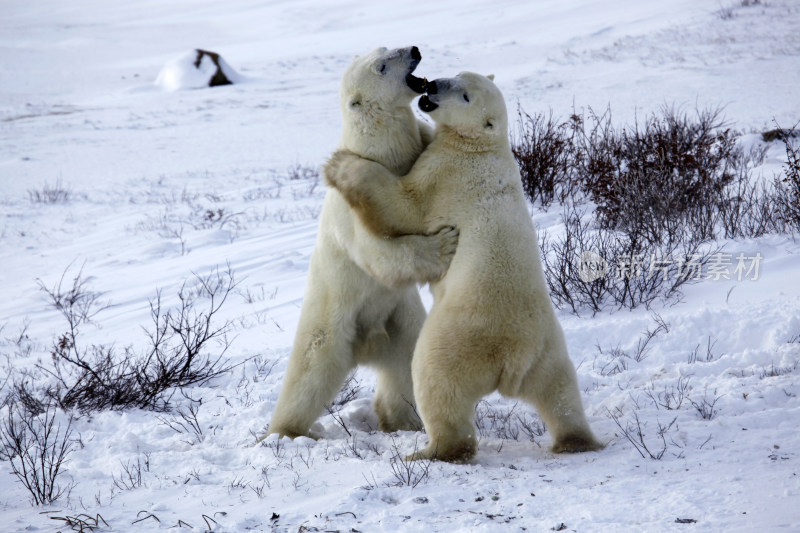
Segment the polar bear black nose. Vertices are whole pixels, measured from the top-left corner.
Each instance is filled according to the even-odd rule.
[[[411,51],[411,56],[413,60],[421,60],[421,54],[417,46],[412,46]]]
[[[432,80],[427,82],[426,88],[426,92],[429,94],[437,94],[438,92],[438,88],[435,80]]]

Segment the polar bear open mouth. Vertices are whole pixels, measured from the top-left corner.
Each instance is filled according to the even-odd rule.
[[[426,91],[427,81],[425,78],[420,78],[413,75],[413,72],[409,72],[406,76],[406,83],[415,93],[421,94]]]
[[[420,99],[418,105],[421,110],[425,112],[431,112],[440,106],[437,104],[431,101],[428,95],[423,95]]]

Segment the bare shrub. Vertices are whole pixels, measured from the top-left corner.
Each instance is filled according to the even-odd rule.
[[[120,490],[133,490],[142,486],[143,482],[142,473],[144,468],[145,472],[149,471],[149,455],[145,453],[145,459],[143,463],[141,454],[133,461],[128,461],[124,463],[121,462],[122,470],[118,477],[112,474],[112,479],[115,486]]]
[[[657,390],[653,383],[645,393],[651,400],[657,409],[674,410],[680,409],[687,397],[690,389],[689,384],[690,378],[681,376],[678,379],[677,384],[668,386],[664,385],[662,390]]]
[[[519,404],[515,403],[509,408],[496,407],[486,400],[482,400],[475,406],[475,424],[479,437],[493,437],[498,439],[519,441],[521,437],[525,437],[531,442],[538,444],[538,440],[546,431],[544,424],[538,416],[530,413],[524,409],[520,411],[517,409]]]
[[[348,436],[353,437],[353,434],[347,426],[341,414],[343,407],[358,397],[362,388],[361,382],[355,376],[355,371],[349,374],[342,387],[333,400],[326,408],[326,410],[338,425],[344,429]]]
[[[645,431],[647,423],[640,420],[638,414],[634,411],[631,416],[632,420],[627,419],[623,420],[621,412],[617,410],[617,412],[608,411],[608,415],[615,423],[621,431],[623,436],[629,441],[640,455],[644,458],[649,458],[655,460],[661,460],[666,452],[670,443],[676,446],[679,446],[671,438],[668,444],[667,436],[677,421],[677,417],[673,418],[672,421],[665,425],[657,421],[656,438],[648,437]],[[653,444],[653,439],[658,444]]]
[[[545,275],[554,305],[559,308],[567,308],[577,315],[587,310],[593,315],[604,309],[633,309],[642,305],[648,308],[656,301],[677,301],[682,294],[681,286],[701,280],[700,272],[718,250],[682,233],[660,235],[659,240],[650,240],[641,234],[593,227],[590,218],[573,206],[566,206],[562,217],[566,230],[562,237],[553,239],[545,232],[540,232],[540,244]],[[586,270],[581,268],[586,252],[590,252],[604,263],[601,271],[588,276]]]
[[[718,357],[713,350],[717,342],[716,338],[713,342],[710,335],[705,346],[701,351],[701,346],[699,343],[689,354],[687,361],[690,364],[694,364],[698,362],[710,362]]]
[[[793,144],[793,139],[799,136],[795,126],[782,134],[780,138],[785,146],[787,161],[785,165],[784,170],[786,177],[781,181],[776,180],[776,187],[779,191],[785,193],[778,196],[783,199],[782,205],[783,217],[796,231],[800,231],[800,145]]]
[[[617,131],[608,124],[602,125],[603,136],[585,168],[584,186],[591,199],[597,204],[597,219],[601,227],[620,229],[631,235],[640,234],[649,241],[660,241],[664,232],[671,235],[687,232],[693,240],[702,241],[714,238],[718,205],[725,196],[725,188],[752,159],[759,159],[756,153],[749,157],[736,147],[737,134],[726,126],[719,110],[697,110],[693,116],[673,108],[664,107],[659,115],[652,115],[639,124]]]
[[[97,315],[97,294],[87,290],[87,282],[79,271],[70,287],[64,288],[63,279],[53,288],[48,288],[40,282],[40,286],[67,322],[67,330],[55,340],[51,351],[52,366],[38,365],[39,370],[56,380],[39,391],[32,382],[18,382],[15,386],[15,395],[11,401],[35,413],[54,402],[64,409],[76,409],[83,412],[107,409],[137,408],[164,411],[169,408],[171,395],[175,390],[198,384],[203,384],[228,371],[223,356],[230,344],[227,338],[230,322],[216,323],[217,314],[236,285],[230,266],[226,272],[217,269],[204,276],[196,275],[194,285],[185,283],[178,294],[180,304],[176,310],[162,310],[160,292],[150,303],[152,327],[145,330],[150,346],[141,354],[127,347],[120,354],[115,346],[98,345],[82,346],[80,330]],[[214,355],[209,354],[213,343],[218,343],[219,351]],[[203,299],[207,304],[206,309],[198,310],[197,305]]]
[[[734,8],[731,6],[721,6],[713,13],[722,20],[730,20],[735,17]]]
[[[72,437],[72,416],[68,417],[65,427],[55,423],[56,411],[55,406],[47,406],[43,412],[38,414],[15,410],[12,406],[8,411],[8,417],[0,427],[0,441],[3,447],[0,458],[10,461],[12,472],[31,495],[34,505],[51,504],[72,489],[72,484],[63,485],[59,484],[59,477],[63,474],[67,459],[73,450],[74,444]]]
[[[355,377],[355,372],[351,372],[348,376],[344,383],[332,402],[331,406],[340,408],[354,400],[359,396],[362,389],[362,383]]]
[[[548,117],[542,114],[530,115],[518,107],[518,124],[517,131],[512,141],[512,151],[519,165],[524,192],[531,201],[546,209],[556,198],[562,202],[575,193],[576,185],[571,174],[572,160],[575,154],[573,139],[575,128],[568,123],[557,124],[551,111]]]
[[[296,164],[289,168],[287,172],[288,181],[308,181],[309,183],[303,189],[292,189],[293,199],[297,200],[309,197],[313,195],[320,183],[320,175],[318,167],[307,165]]]
[[[387,483],[387,486],[407,486],[413,488],[426,481],[430,475],[430,470],[434,460],[428,459],[412,461],[404,460],[398,447],[392,436],[392,457],[390,461],[390,467],[395,483]],[[416,439],[412,454],[419,451]]]
[[[734,180],[726,187],[724,194],[715,207],[718,226],[715,236],[727,238],[756,238],[771,233],[786,233],[792,231],[790,196],[783,181],[777,178],[772,181],[751,181],[748,170],[752,163],[747,163],[738,169]]]
[[[634,253],[661,246],[693,248],[700,243],[719,238],[758,237],[767,233],[783,233],[800,228],[800,223],[790,223],[800,211],[800,179],[792,178],[791,168],[796,168],[797,156],[787,140],[787,180],[751,181],[751,171],[764,161],[765,148],[743,149],[736,144],[738,134],[726,125],[718,109],[698,110],[691,114],[672,107],[666,107],[625,129],[612,126],[610,108],[600,115],[589,109],[586,114],[573,113],[568,120],[559,123],[550,115],[529,115],[520,109],[517,132],[512,138],[512,149],[519,165],[524,189],[529,199],[545,208],[554,201],[570,206],[591,200],[597,208],[586,224],[594,230],[614,231],[604,240],[606,247],[623,238]],[[583,297],[593,298],[591,291]]]
[[[696,401],[690,399],[691,405],[695,408],[703,420],[712,420],[718,412],[716,404],[721,397],[717,395],[717,391],[715,388],[711,396],[709,396],[707,388],[703,394],[703,396]]]
[[[56,180],[55,184],[51,186],[47,182],[39,189],[29,189],[28,192],[29,198],[32,203],[47,204],[56,204],[69,202],[72,196],[72,192],[67,188],[63,186],[60,180]]]
[[[169,417],[157,417],[160,422],[177,433],[189,435],[191,440],[185,441],[191,446],[204,440],[204,434],[202,428],[197,418],[199,407],[192,403],[187,410],[179,410],[177,414]]]

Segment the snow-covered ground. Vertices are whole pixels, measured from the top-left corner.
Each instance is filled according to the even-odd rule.
[[[654,309],[665,323],[639,363],[613,350],[633,352],[645,329],[655,330],[657,316],[645,309],[581,317],[560,313],[592,426],[608,446],[602,452],[565,456],[548,453],[549,435],[511,438],[485,428],[476,460],[470,465],[412,465],[412,486],[400,483],[405,466],[395,459],[425,442],[423,433],[376,433],[370,401],[374,378],[368,370],[359,370],[360,391],[340,412],[351,437],[330,415],[320,419],[321,440],[275,441],[254,447],[254,437],[270,420],[294,336],[325,185],[313,174],[337,144],[340,129],[338,82],[352,56],[379,46],[419,46],[424,57],[418,71],[430,79],[469,70],[494,74],[513,114],[518,102],[528,113],[611,107],[618,125],[672,103],[689,109],[722,106],[733,128],[750,133],[795,124],[800,117],[800,6],[796,1],[590,0],[394,2],[277,2],[40,0],[2,3],[0,40],[0,381],[48,360],[52,341],[66,326],[36,283],[50,287],[81,272],[109,306],[84,333],[89,342],[144,348],[150,300],[161,289],[164,305],[174,305],[182,282],[228,264],[241,284],[221,312],[234,326],[227,356],[236,369],[209,384],[173,398],[178,411],[195,406],[201,434],[173,431],[178,412],[159,414],[145,411],[97,412],[73,422],[75,445],[61,482],[74,488],[52,506],[34,507],[6,461],[0,462],[0,531],[66,531],[69,526],[55,517],[101,516],[99,531],[150,531],[175,527],[219,531],[800,531],[800,433],[800,244],[786,235],[725,243],[725,253],[763,256],[756,280],[733,277],[690,286],[680,304]],[[153,84],[162,66],[196,48],[217,51],[244,78],[239,85],[167,93]],[[501,418],[536,420],[532,408],[494,395],[479,407],[486,425]],[[639,418],[647,447],[662,459],[642,458],[610,415],[624,427]],[[778,142],[770,147],[764,174],[779,173],[785,155]],[[531,208],[537,225],[558,231],[558,207],[545,214]],[[47,188],[65,191],[66,200],[47,204],[32,199]],[[141,464],[141,483],[131,489],[119,481],[134,464]],[[683,389],[686,396],[677,410],[663,406]],[[714,403],[714,417],[703,420],[697,408]]]

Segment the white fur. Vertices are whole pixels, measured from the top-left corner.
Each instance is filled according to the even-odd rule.
[[[381,239],[366,230],[340,194],[330,188],[323,203],[316,246],[312,257],[298,330],[279,398],[270,425],[269,432],[292,437],[308,434],[310,426],[323,412],[356,364],[367,364],[376,368],[379,377],[374,402],[381,430],[416,429],[421,427],[415,408],[411,378],[411,357],[425,314],[415,283],[419,279],[438,279],[446,269],[457,245],[457,231],[445,228],[431,236],[410,234],[394,240]],[[343,131],[339,147],[380,162],[397,173],[406,173],[430,140],[430,129],[414,117],[409,105],[415,94],[405,83],[405,75],[413,68],[410,48],[391,50],[382,48],[356,58],[343,76],[340,98],[343,118]]]
[[[439,107],[430,113],[437,127],[434,139],[407,175],[399,179],[380,165],[343,152],[333,157],[324,171],[328,180],[340,189],[372,231],[387,236],[423,231],[449,223],[460,228],[460,243],[447,274],[439,281],[431,284],[435,302],[417,343],[413,364],[414,391],[429,440],[428,447],[410,457],[465,461],[475,454],[474,406],[480,398],[494,391],[534,403],[553,436],[553,451],[580,451],[600,448],[589,427],[583,411],[574,367],[569,359],[563,335],[550,301],[538,251],[536,235],[523,194],[519,172],[508,142],[507,114],[502,94],[488,77],[465,72],[454,78],[438,81],[439,91],[428,98]]]

